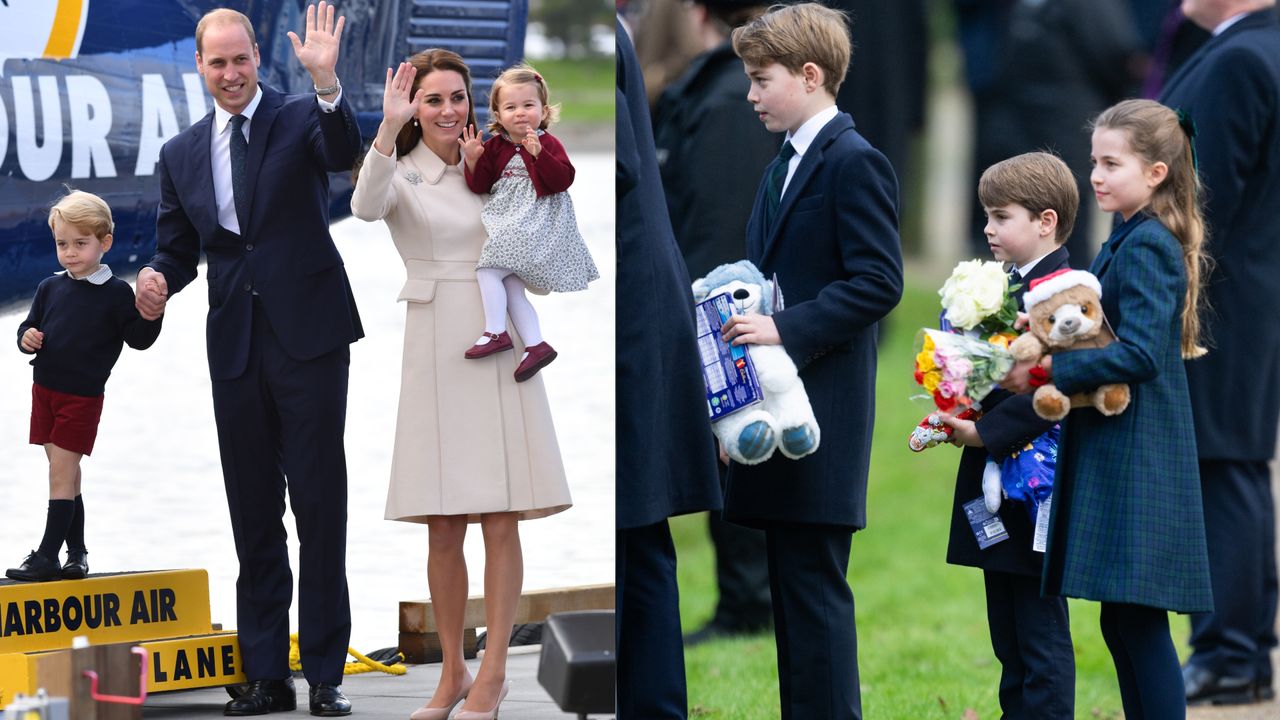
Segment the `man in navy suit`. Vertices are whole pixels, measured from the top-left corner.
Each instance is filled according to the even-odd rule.
[[[778,8],[734,31],[733,42],[751,81],[747,98],[768,130],[787,133],[778,158],[766,169],[747,228],[747,256],[767,277],[775,275],[787,305],[770,316],[734,316],[725,325],[725,337],[735,343],[782,344],[795,363],[812,403],[824,441],[811,455],[793,461],[778,453],[760,465],[732,464],[727,483],[725,519],[765,529],[777,645],[782,718],[861,718],[853,596],[846,579],[853,532],[865,526],[865,502],[874,411],[877,323],[898,304],[902,289],[902,261],[897,226],[897,185],[890,163],[855,131],[851,117],[836,110],[835,97],[849,62],[850,42],[844,15],[812,2]],[[797,456],[813,448],[814,436],[784,428],[779,441]]]
[[[631,40],[620,20],[616,29],[616,156],[618,297],[628,311],[618,313],[616,337],[616,526],[617,694],[618,720],[683,720],[688,714],[674,547],[667,520],[671,516],[720,508],[721,500],[696,340],[690,279],[672,233],[659,175],[643,80]]]
[[[143,317],[159,317],[169,297],[195,279],[200,252],[206,256],[209,304],[207,346],[221,459],[240,570],[237,586],[238,639],[249,690],[226,706],[225,715],[255,715],[295,709],[296,699],[288,665],[289,608],[294,590],[282,520],[287,488],[301,546],[299,632],[302,667],[309,684],[312,715],[348,715],[351,707],[340,688],[351,623],[345,572],[346,466],[343,444],[350,344],[363,335],[351,290],[328,228],[328,172],[350,169],[361,150],[361,136],[335,72],[343,21],[324,1],[307,11],[305,43],[290,31],[296,56],[312,77],[316,95],[286,96],[256,81],[260,54],[249,18],[232,10],[214,10],[203,17],[196,28],[196,65],[216,103],[214,111],[163,145],[160,157],[161,197],[156,255],[137,275],[137,306]]]
[[[1275,301],[1271,290],[1280,271],[1280,108],[1280,31],[1273,0],[1184,0],[1181,8],[1188,18],[1214,35],[1169,81],[1160,101],[1190,114],[1197,130],[1194,143],[1205,194],[1209,252],[1215,264],[1207,283],[1210,353],[1186,364],[1195,420],[1215,611],[1192,617],[1192,654],[1183,672],[1188,702],[1241,703],[1274,698],[1270,652],[1274,646],[1277,597],[1274,508],[1268,463],[1275,454],[1280,402],[1280,314],[1266,310]]]

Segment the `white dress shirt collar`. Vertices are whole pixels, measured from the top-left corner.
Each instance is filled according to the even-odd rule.
[[[1050,252],[1040,256],[1020,266],[1016,265],[1012,268],[1019,273],[1020,277],[1025,278],[1028,273],[1040,262],[1046,257],[1054,251],[1051,250]]]
[[[1231,17],[1225,20],[1214,28],[1211,34],[1215,37],[1220,35],[1232,26],[1251,13],[1252,12],[1242,12]]]
[[[64,270],[59,273],[66,275],[74,280],[85,281],[95,285],[102,285],[108,281],[114,275],[107,264],[100,264],[98,268],[94,272],[82,277],[77,278],[68,271]]]
[[[223,108],[215,102],[215,116],[214,118],[216,135],[224,132],[233,114]],[[255,85],[255,94],[253,98],[249,103],[239,114],[245,116],[250,123],[253,115],[260,103],[263,95],[261,88]]]
[[[805,153],[823,127],[836,117],[839,111],[834,104],[825,109],[821,110],[804,123],[793,133],[789,133],[786,140],[790,142],[796,153],[797,158]]]

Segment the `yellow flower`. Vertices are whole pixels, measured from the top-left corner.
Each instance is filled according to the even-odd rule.
[[[922,385],[927,392],[932,393],[936,390],[941,380],[941,372],[936,370],[924,373]]]
[[[924,373],[932,371],[936,369],[936,365],[934,361],[934,353],[930,350],[922,350],[916,357],[916,365],[918,370]]]
[[[1015,335],[1008,333],[997,333],[988,338],[988,342],[1008,350],[1011,341],[1017,337]]]

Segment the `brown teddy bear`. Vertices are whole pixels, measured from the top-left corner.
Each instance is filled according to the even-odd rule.
[[[1028,331],[1010,344],[1010,351],[1017,361],[1037,361],[1046,354],[1075,350],[1106,347],[1117,339],[1105,318],[1100,304],[1101,288],[1098,278],[1087,271],[1064,269],[1033,281],[1023,299],[1030,321]],[[1041,418],[1055,421],[1063,419],[1073,407],[1093,407],[1106,416],[1117,415],[1126,409],[1130,401],[1130,388],[1125,384],[1106,384],[1091,392],[1078,393],[1068,397],[1050,382],[1037,387],[1033,400],[1034,409]]]

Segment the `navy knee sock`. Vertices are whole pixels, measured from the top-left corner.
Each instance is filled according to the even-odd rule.
[[[45,532],[38,551],[44,556],[57,562],[61,548],[71,525],[75,510],[75,504],[74,500],[56,499],[49,501],[48,512]]]
[[[84,538],[84,525],[85,519],[82,495],[76,495],[74,502],[74,515],[66,535],[66,545],[68,550],[73,550],[82,551],[86,550]]]

